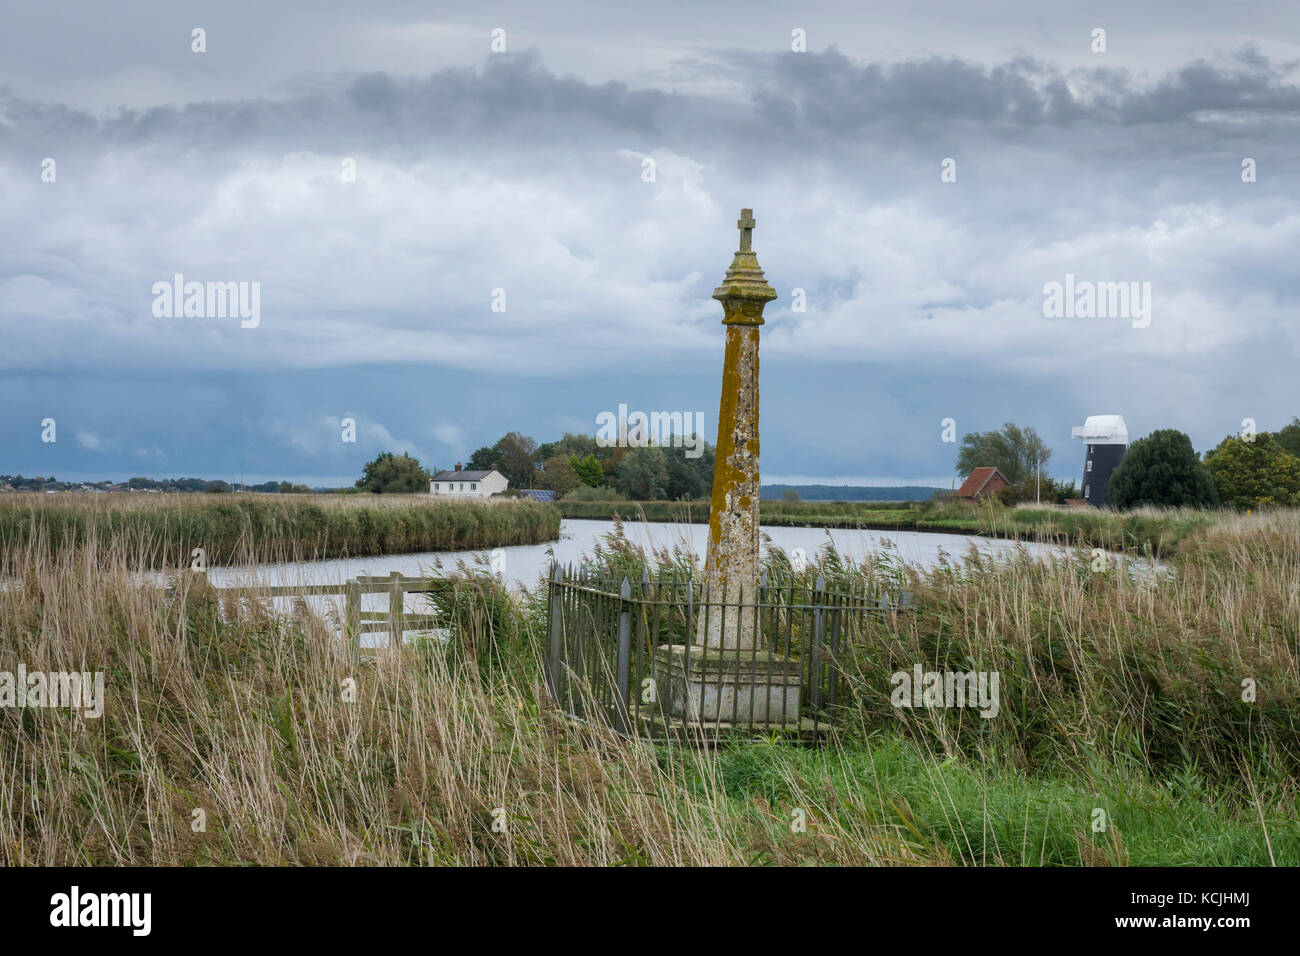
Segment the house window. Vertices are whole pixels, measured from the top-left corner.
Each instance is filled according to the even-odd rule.
[[[1086,471],[1091,472],[1093,464],[1093,460],[1089,459],[1086,464]]]
[[[477,485],[473,482],[471,482],[470,490],[472,491],[476,490]]]
[[[1084,495],[1085,499],[1090,498],[1090,485],[1085,485],[1084,491]]]
[[[459,485],[459,490],[463,492],[465,490],[464,487],[464,482],[460,482]]]
[[[440,490],[440,484],[435,482],[434,487],[435,491]]]

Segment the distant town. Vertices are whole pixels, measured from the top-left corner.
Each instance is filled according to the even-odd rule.
[[[174,493],[178,492],[221,493],[244,492],[277,493],[301,493],[324,492],[343,489],[314,489],[305,485],[271,481],[254,485],[196,478],[173,478],[156,480],[142,477],[134,477],[126,481],[70,482],[60,481],[55,477],[0,475],[0,493],[15,492],[44,492],[51,493],[74,492],[109,493]]]

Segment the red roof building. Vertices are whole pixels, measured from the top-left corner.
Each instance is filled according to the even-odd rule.
[[[983,496],[991,495],[1011,485],[996,467],[979,467],[974,469],[956,493],[956,497],[972,500],[977,500]]]

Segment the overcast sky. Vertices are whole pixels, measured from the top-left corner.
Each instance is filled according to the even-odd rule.
[[[1250,418],[1270,430],[1300,414],[1300,13],[1288,3],[1066,3],[800,4],[649,3],[147,2],[121,6],[83,0],[6,9],[0,56],[0,472],[79,478],[188,475],[349,485],[378,450],[407,451],[444,468],[513,429],[545,442],[566,431],[591,432],[606,409],[701,411],[714,440],[723,339],[720,305],[709,298],[736,250],[739,208],[755,209],[754,249],[780,297],[768,306],[761,349],[764,481],[950,484],[957,446],[941,441],[945,417],[963,434],[1012,422],[1036,428],[1053,448],[1052,474],[1078,479],[1084,454],[1069,432],[1089,414],[1122,413],[1134,438],[1166,426],[1186,431],[1203,451]],[[153,287],[179,273],[191,281],[260,283],[260,324],[245,329],[238,318],[155,316]],[[1129,318],[1044,317],[1044,284],[1075,281],[1151,283],[1149,325]],[[344,417],[357,420],[357,443],[340,440]],[[56,419],[57,442],[41,442],[44,418]],[[194,28],[205,30],[206,53],[192,52]],[[490,50],[495,28],[504,30],[506,52]],[[941,181],[944,159],[955,160],[955,182]],[[1256,182],[1242,182],[1245,158],[1254,159]],[[806,34],[806,52],[792,51],[793,30]],[[492,311],[494,289],[505,289],[505,311]]]

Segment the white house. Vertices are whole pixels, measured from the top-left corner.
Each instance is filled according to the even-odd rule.
[[[508,480],[495,469],[485,470],[461,470],[459,463],[454,470],[437,472],[430,481],[430,493],[434,495],[483,498],[504,492],[508,485]]]

